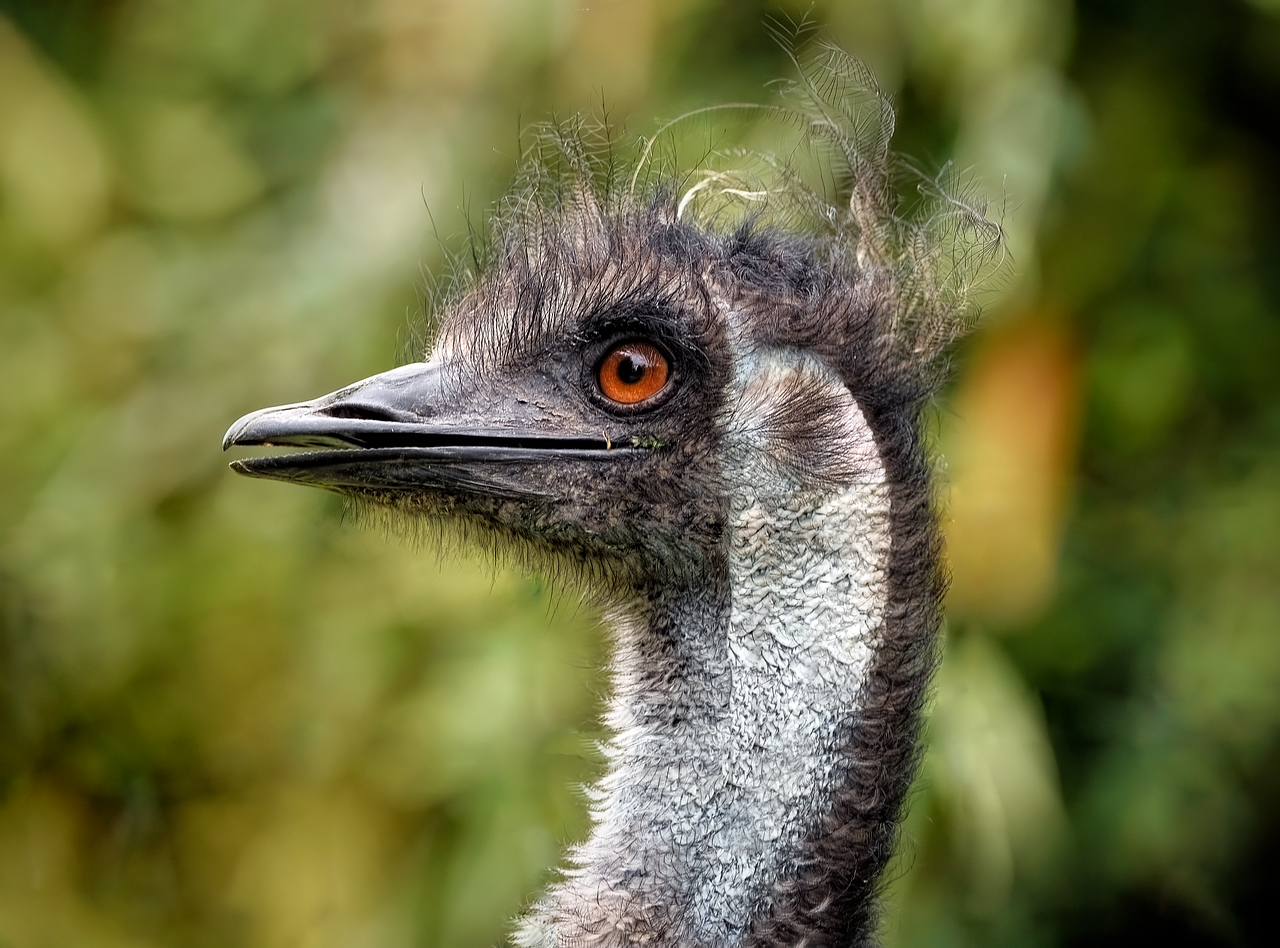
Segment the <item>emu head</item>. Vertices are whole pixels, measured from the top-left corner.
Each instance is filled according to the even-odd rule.
[[[791,156],[807,150],[828,195],[805,185],[791,161],[736,150],[720,156],[720,168],[658,167],[651,139],[628,181],[608,128],[543,128],[497,216],[485,264],[443,308],[437,341],[424,362],[395,369],[314,401],[254,413],[233,425],[223,446],[270,444],[322,449],[317,452],[236,461],[240,473],[320,485],[405,512],[442,515],[452,524],[519,541],[515,550],[625,584],[706,575],[724,547],[724,498],[745,488],[780,490],[831,487],[913,448],[919,413],[939,379],[938,356],[970,324],[969,288],[999,249],[999,228],[940,181],[921,179],[922,214],[899,217],[889,149],[894,113],[865,66],[835,46],[816,41],[794,56],[801,78],[783,89],[783,104],[755,109],[800,133]]]
[[[675,219],[673,199],[658,194],[642,206],[607,210],[594,199],[580,201],[511,243],[487,278],[449,308],[428,359],[375,376],[313,401],[255,412],[232,426],[225,443],[290,445],[318,450],[235,461],[239,472],[326,487],[407,512],[443,516],[527,546],[562,566],[578,567],[626,584],[675,583],[721,571],[727,496],[746,490],[814,490],[857,478],[879,454],[860,404],[875,410],[885,399],[884,387],[912,384],[891,374],[885,318],[894,313],[891,284],[874,272],[842,271],[817,258],[805,241],[743,228],[719,238]],[[895,391],[898,411],[913,412],[919,392]]]

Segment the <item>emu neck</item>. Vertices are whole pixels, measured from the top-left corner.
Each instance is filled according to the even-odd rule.
[[[673,945],[730,946],[743,944],[804,858],[805,840],[818,830],[851,766],[845,751],[884,616],[889,538],[889,491],[878,463],[864,478],[833,491],[797,490],[769,471],[737,472],[751,488],[729,500],[728,584],[718,594],[710,586],[660,592],[632,604],[618,628],[614,695],[607,719],[616,734],[608,749],[609,772],[593,792],[594,831],[570,856],[571,867],[526,920],[516,940],[523,945]]]

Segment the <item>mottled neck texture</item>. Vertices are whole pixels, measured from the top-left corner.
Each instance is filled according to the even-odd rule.
[[[862,412],[842,386],[845,482],[817,487],[773,465],[770,440],[780,434],[770,405],[807,366],[751,365],[757,389],[736,402],[746,407],[728,422],[726,482],[736,485],[727,502],[727,581],[675,592],[665,590],[630,606],[618,621],[607,774],[592,793],[594,830],[570,855],[570,867],[523,922],[515,940],[522,946],[730,946],[792,942],[807,934],[816,945],[870,938],[870,914],[812,889],[881,868],[888,852],[859,853],[858,846],[885,848],[884,827],[861,840],[832,840],[858,821],[845,817],[849,785],[859,785],[858,769],[879,762],[858,759],[856,732],[885,625],[893,491]],[[852,846],[845,866],[816,865],[839,857]],[[872,879],[865,879],[863,901],[870,900]]]

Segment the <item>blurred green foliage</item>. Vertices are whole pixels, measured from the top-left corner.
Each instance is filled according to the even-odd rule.
[[[323,393],[414,354],[420,276],[509,179],[521,123],[606,103],[615,121],[640,134],[688,106],[764,97],[763,82],[789,73],[762,20],[811,8],[725,0],[376,0],[1,0],[0,5],[0,945],[27,946],[491,945],[585,823],[576,785],[592,776],[604,643],[590,609],[461,551],[423,551],[346,520],[333,497],[230,476],[216,447],[226,425],[246,410]],[[950,465],[953,610],[926,765],[891,893],[890,945],[1260,944],[1266,939],[1280,823],[1280,201],[1280,4],[1267,0],[826,0],[810,14],[874,67],[903,112],[898,147],[930,168],[952,159],[1005,199],[1016,272],[965,355],[939,433]]]

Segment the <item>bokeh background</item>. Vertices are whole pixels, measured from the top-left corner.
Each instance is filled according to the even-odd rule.
[[[890,892],[889,946],[1253,945],[1271,942],[1280,820],[1280,1],[1224,0],[701,0],[0,0],[0,944],[6,948],[491,946],[545,880],[561,846],[586,829],[577,784],[594,774],[604,641],[595,616],[574,598],[450,550],[443,558],[352,523],[332,496],[231,476],[217,446],[228,423],[252,408],[310,397],[414,357],[425,279],[503,189],[516,159],[521,124],[603,107],[633,135],[692,106],[769,97],[763,83],[790,70],[764,19],[807,15],[872,65],[902,111],[897,147],[931,169],[953,160],[1001,207],[1014,261],[938,412],[954,589],[927,759]]]

